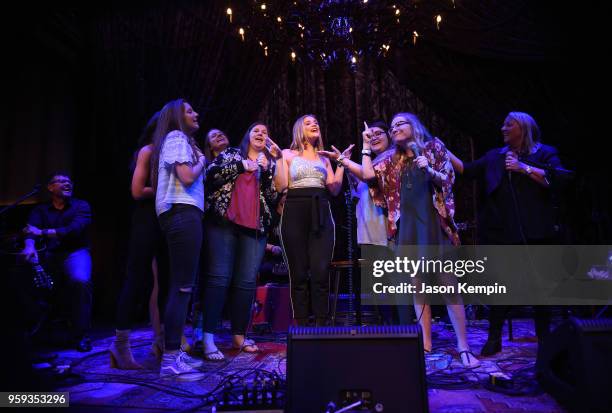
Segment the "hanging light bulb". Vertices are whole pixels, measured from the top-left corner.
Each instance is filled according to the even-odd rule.
[[[296,54],[293,50],[290,55],[292,61],[295,62],[296,56]]]
[[[265,11],[266,9],[266,5],[264,2],[260,7],[262,11]]]
[[[440,28],[440,24],[442,21],[442,17],[441,15],[437,15],[435,18],[436,24],[438,31]]]
[[[230,23],[232,23],[232,15],[233,13],[231,8],[227,8],[226,13],[228,16]]]
[[[280,23],[282,22],[282,20],[281,16],[278,16],[277,18],[277,22]]]
[[[417,39],[419,36],[418,32],[417,31],[413,31],[413,45],[416,45]]]
[[[264,49],[264,54],[267,58],[268,54],[268,46],[265,46]]]
[[[396,16],[400,15],[400,10],[398,9],[395,10],[395,15],[398,15]]]
[[[351,58],[351,62],[352,64],[356,64],[357,63],[357,59],[356,56],[353,55]]]
[[[242,27],[240,28],[239,29],[239,34],[241,37],[243,42],[245,40],[244,33],[245,35],[245,31]]]

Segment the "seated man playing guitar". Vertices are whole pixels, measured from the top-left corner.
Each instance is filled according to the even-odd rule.
[[[47,246],[43,259],[44,264],[57,271],[51,271],[64,274],[69,291],[71,310],[71,319],[74,330],[74,343],[77,350],[86,352],[91,350],[91,341],[87,335],[90,325],[92,302],[91,264],[90,245],[88,230],[91,222],[91,209],[87,202],[72,197],[73,184],[68,174],[59,172],[52,175],[47,185],[51,198],[50,202],[44,203],[35,207],[32,211],[28,220],[28,225],[24,228],[25,238],[25,247],[22,253],[27,261],[34,264],[38,263],[38,256],[34,242],[39,239],[45,242]]]

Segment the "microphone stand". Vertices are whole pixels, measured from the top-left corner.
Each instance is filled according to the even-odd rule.
[[[39,193],[41,188],[41,184],[36,184],[30,192],[26,194],[21,197],[16,201],[13,204],[6,206],[0,210],[0,216],[4,214],[13,209],[25,200]]]

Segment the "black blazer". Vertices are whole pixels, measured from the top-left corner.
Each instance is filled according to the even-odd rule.
[[[553,239],[556,234],[556,220],[552,200],[551,189],[543,186],[534,181],[530,177],[523,174],[515,173],[510,174],[505,168],[505,158],[508,147],[491,149],[482,157],[472,162],[465,162],[463,175],[468,178],[480,178],[484,184],[483,205],[479,208],[478,221],[478,232],[479,242],[485,244],[508,244],[521,243],[523,236],[530,242],[535,242],[547,239]],[[519,158],[524,163],[531,161],[557,168],[562,168],[556,149],[548,145],[538,144],[535,152]]]

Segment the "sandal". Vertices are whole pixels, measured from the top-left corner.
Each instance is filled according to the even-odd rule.
[[[215,362],[221,362],[225,361],[225,357],[222,352],[218,349],[212,352],[204,353],[203,358],[208,361]]]
[[[467,368],[474,368],[479,367],[481,363],[480,362],[473,353],[469,350],[464,350],[459,352],[459,356],[464,367]],[[463,354],[465,354],[465,358],[464,360]]]
[[[240,350],[241,352],[250,353],[256,353],[260,351],[256,344],[253,340],[245,338],[240,346],[233,345],[233,348],[236,349]]]

